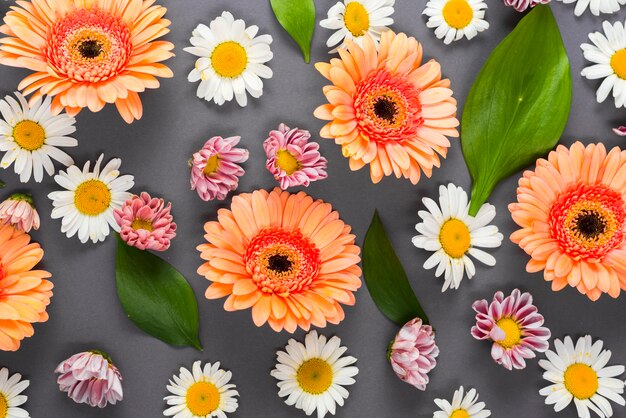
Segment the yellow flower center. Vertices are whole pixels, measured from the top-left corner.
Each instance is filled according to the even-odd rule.
[[[297,375],[297,380],[300,387],[304,392],[311,394],[319,394],[323,393],[332,385],[333,379],[333,373],[332,368],[329,363],[319,358],[313,358],[306,361],[298,368]]]
[[[8,407],[9,409],[8,402],[6,397],[7,396],[2,393],[0,393],[0,418],[6,418],[8,415]]]
[[[622,49],[615,52],[611,57],[610,64],[613,70],[618,77],[622,79],[626,79],[626,49]]]
[[[239,43],[232,41],[228,41],[220,44],[215,48],[211,56],[212,67],[217,74],[223,77],[230,78],[235,78],[241,75],[247,67],[248,61],[248,57],[245,48]]]
[[[16,124],[13,129],[12,136],[15,142],[23,149],[29,151],[33,151],[41,148],[44,144],[46,137],[45,131],[41,125],[31,120],[23,120]]]
[[[496,324],[498,327],[504,331],[505,335],[504,339],[497,341],[499,345],[507,349],[514,347],[520,343],[522,335],[522,330],[518,323],[513,319],[509,317],[505,317],[497,321]]]
[[[344,21],[346,28],[350,31],[353,36],[358,37],[363,36],[365,32],[369,29],[370,21],[368,12],[364,6],[358,2],[354,1],[347,4],[344,16]]]
[[[137,230],[142,229],[148,231],[153,231],[152,222],[148,220],[138,219],[136,219],[132,221],[131,225],[132,229]]]
[[[186,406],[193,415],[203,417],[208,415],[219,408],[221,396],[217,387],[212,383],[202,381],[193,384],[187,391],[186,396]]]
[[[588,365],[580,363],[576,363],[569,366],[566,370],[564,376],[564,384],[567,390],[576,398],[580,400],[590,399],[597,391],[599,386],[597,373]]]
[[[88,63],[101,62],[107,59],[112,46],[110,37],[105,33],[100,30],[87,28],[78,32],[71,37],[69,41],[70,46],[69,51],[71,59],[75,62],[84,64]]]
[[[595,200],[581,200],[573,205],[568,212],[565,221],[565,226],[574,242],[584,248],[592,249],[604,245],[611,240],[619,228],[619,224],[614,213],[600,202]]]
[[[470,24],[474,16],[474,11],[467,0],[449,0],[443,8],[442,12],[444,19],[449,26],[456,29],[463,29]]]
[[[219,167],[219,158],[218,154],[212,156],[208,159],[204,169],[203,168],[203,173],[207,176],[209,176],[217,172]]]
[[[75,191],[74,202],[76,207],[79,212],[85,215],[92,216],[99,215],[108,209],[111,201],[111,193],[106,184],[99,180],[89,180],[80,184]]]
[[[439,240],[442,247],[446,254],[453,258],[461,258],[470,249],[471,243],[470,231],[464,222],[454,218],[451,218],[442,225],[439,236]]]
[[[450,416],[450,418],[470,418],[470,416],[468,412],[466,410],[462,409],[456,409],[458,410],[454,410]]]
[[[287,175],[290,175],[302,168],[300,163],[294,155],[285,149],[277,150],[277,157],[276,164],[281,170],[285,171]]]

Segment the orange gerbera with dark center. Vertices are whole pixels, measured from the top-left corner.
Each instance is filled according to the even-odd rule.
[[[361,286],[359,262],[360,249],[355,244],[355,237],[330,204],[314,199],[302,192],[292,195],[277,188],[270,192],[262,190],[240,195],[234,198],[230,210],[222,209],[218,211],[218,221],[206,222],[205,227],[207,243],[197,247],[206,261],[197,271],[213,282],[206,291],[206,298],[213,299],[228,296],[224,306],[228,311],[252,308],[252,317],[258,327],[267,322],[276,331],[286,330],[293,333],[297,327],[308,330],[311,325],[322,327],[328,322],[336,324],[343,320],[344,314],[341,304],[354,305],[354,292]]]
[[[64,108],[72,117],[85,107],[96,113],[108,103],[115,103],[122,117],[129,123],[142,117],[142,105],[138,94],[148,88],[159,88],[158,77],[172,77],[172,71],[160,62],[172,57],[173,43],[155,40],[169,32],[169,20],[163,19],[166,9],[160,6],[153,6],[154,0],[31,0],[30,2],[22,1],[8,12],[0,31],[8,36],[0,40],[0,64],[27,68],[35,72],[20,82],[19,88],[26,94],[34,93],[31,101],[44,94],[55,96],[52,105],[53,112],[59,112]]]

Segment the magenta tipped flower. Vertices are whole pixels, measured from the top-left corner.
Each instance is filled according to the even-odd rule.
[[[291,129],[284,124],[280,124],[278,130],[271,131],[268,138],[264,141],[263,146],[267,156],[266,167],[278,182],[283,190],[295,186],[308,186],[311,182],[327,178],[326,168],[328,163],[326,159],[319,154],[319,144],[309,141],[311,135],[308,131],[297,128]]]
[[[245,172],[238,164],[248,160],[249,154],[246,149],[234,147],[240,142],[240,136],[225,138],[217,136],[208,140],[201,149],[193,155],[191,162],[191,190],[196,190],[201,199],[205,201],[217,199],[224,200],[229,192],[235,190],[238,186],[239,179]]]
[[[487,300],[474,301],[473,308],[476,313],[476,326],[472,327],[471,333],[474,338],[480,340],[493,340],[491,354],[494,361],[509,370],[516,369],[524,369],[526,365],[525,359],[531,359],[536,357],[535,352],[545,352],[548,348],[551,334],[549,328],[543,327],[544,321],[543,316],[539,314],[537,308],[532,303],[532,296],[528,293],[522,293],[516,288],[506,299],[500,290],[494,296],[493,301],[489,304]]]
[[[140,196],[133,196],[125,202],[121,208],[114,210],[114,216],[117,223],[120,227],[120,236],[128,245],[136,247],[142,250],[166,251],[170,246],[170,242],[176,235],[176,225],[171,214],[171,202],[165,206],[163,199],[153,198],[146,192],[142,192]]]
[[[539,4],[546,4],[550,2],[550,0],[504,0],[505,5],[513,7],[517,12],[523,12],[530,8],[534,7]]]
[[[626,136],[626,126],[620,126],[616,128],[613,128],[613,132],[617,135],[622,136]]]
[[[40,222],[40,218],[34,204],[32,197],[27,194],[16,193],[12,195],[0,204],[0,224],[8,224],[19,230],[23,231],[27,233],[32,229],[39,230]]]
[[[425,390],[429,380],[428,374],[437,364],[435,359],[439,354],[439,349],[435,343],[434,334],[432,327],[428,325],[423,325],[421,318],[415,318],[404,325],[397,334],[395,339],[390,346],[389,357],[392,367],[397,376],[403,381],[423,391]]]
[[[104,408],[109,403],[113,405],[123,399],[122,376],[117,368],[106,354],[98,351],[89,351],[76,354],[61,363],[54,371],[60,374],[57,380],[60,390],[67,393],[69,397],[77,403],[84,403],[94,407]]]

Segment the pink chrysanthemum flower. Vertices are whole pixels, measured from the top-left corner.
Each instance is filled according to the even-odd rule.
[[[423,324],[421,318],[415,318],[404,325],[397,334],[395,339],[390,346],[389,357],[392,367],[397,376],[403,381],[423,391],[425,390],[429,380],[428,374],[437,364],[435,359],[439,354],[439,349],[435,342],[433,330],[431,326]]]
[[[38,230],[40,225],[40,218],[31,196],[27,194],[15,193],[10,196],[10,197],[0,204],[0,223],[10,225],[17,229],[27,233],[32,229]]]
[[[122,377],[118,369],[106,354],[95,350],[79,353],[74,355],[57,366],[55,372],[60,374],[57,380],[60,390],[67,393],[69,397],[77,403],[84,403],[94,407],[104,408],[109,403],[113,405],[123,399]]]
[[[539,4],[546,4],[550,2],[550,0],[504,0],[505,5],[513,7],[517,12],[525,12],[528,8],[532,8]]]
[[[134,196],[127,200],[121,208],[114,210],[114,216],[117,223],[120,227],[120,236],[128,245],[136,247],[142,250],[166,251],[170,246],[170,242],[176,235],[176,225],[171,214],[171,202],[165,205],[163,199],[153,198],[146,192],[142,192],[140,196]]]
[[[327,166],[327,159],[321,156],[319,152],[319,144],[315,142],[308,142],[311,136],[309,131],[297,128],[291,129],[284,124],[280,124],[277,130],[272,130],[263,144],[267,157],[266,167],[278,182],[283,190],[295,186],[308,186],[311,182],[327,178],[328,176],[325,170]]]
[[[234,147],[241,141],[239,136],[224,138],[217,136],[208,140],[201,149],[193,155],[191,162],[191,190],[196,190],[201,199],[205,201],[217,199],[224,200],[229,192],[235,190],[238,186],[239,179],[245,172],[239,164],[248,160],[249,154],[246,149]]]
[[[474,338],[480,340],[493,340],[491,354],[495,362],[509,370],[516,369],[524,369],[526,365],[525,359],[531,359],[536,357],[535,352],[544,352],[549,348],[550,330],[543,326],[544,322],[543,316],[539,314],[537,308],[533,305],[531,293],[522,293],[516,288],[511,294],[505,298],[502,291],[498,291],[490,304],[487,300],[476,301],[473,305],[476,315],[476,326],[472,327],[471,333]]]

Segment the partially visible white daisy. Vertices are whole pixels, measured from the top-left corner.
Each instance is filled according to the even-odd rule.
[[[197,90],[197,96],[221,105],[235,98],[240,106],[247,106],[247,92],[254,98],[259,98],[263,92],[263,83],[262,78],[267,79],[271,78],[273,74],[271,69],[265,65],[273,56],[270,46],[273,40],[270,35],[256,36],[259,29],[256,25],[247,27],[244,21],[240,19],[235,20],[230,12],[224,11],[220,16],[211,21],[209,27],[203,24],[198,25],[192,33],[190,41],[193,46],[184,48],[188,52],[199,57],[196,61],[195,67],[189,74],[187,79],[191,82],[200,81]]]
[[[566,4],[576,3],[574,14],[578,16],[582,15],[588,8],[594,16],[599,16],[601,13],[606,14],[611,14],[619,11],[622,5],[626,4],[626,0],[559,0]]]
[[[9,377],[9,372],[7,368],[2,368],[0,371],[0,417],[7,418],[26,418],[30,417],[29,413],[21,407],[27,401],[28,397],[21,394],[30,384],[29,380],[22,380],[21,374],[16,373]]]
[[[593,65],[585,67],[580,74],[590,80],[603,79],[601,84],[596,93],[598,103],[602,102],[608,97],[611,92],[614,99],[615,107],[620,108],[626,106],[626,31],[623,22],[617,22],[613,25],[604,20],[603,25],[604,34],[600,32],[594,32],[587,35],[593,44],[582,43],[581,46],[585,59],[593,63]]]
[[[64,113],[54,116],[50,110],[51,96],[46,97],[44,101],[39,98],[30,106],[21,93],[16,92],[17,101],[11,96],[6,96],[0,103],[0,112],[2,116],[0,123],[0,152],[6,152],[0,162],[0,167],[6,169],[14,163],[14,172],[18,174],[22,183],[28,182],[32,175],[36,182],[42,182],[44,169],[51,177],[55,171],[53,159],[66,166],[73,165],[73,159],[58,147],[74,147],[78,145],[77,140],[68,136],[76,131],[74,118]]]
[[[322,335],[318,336],[317,331],[311,331],[306,335],[304,344],[291,338],[283,351],[277,351],[277,363],[275,369],[271,371],[271,375],[278,379],[279,397],[286,397],[285,403],[302,410],[309,416],[317,410],[317,418],[322,418],[328,413],[334,415],[336,411],[336,405],[342,406],[349,393],[344,387],[355,383],[354,377],[358,374],[358,368],[352,365],[358,360],[351,356],[343,356],[347,349],[341,346],[341,340],[336,335],[327,341],[326,337]]]
[[[457,391],[456,389],[451,404],[449,401],[442,399],[435,399],[434,401],[441,411],[435,411],[432,418],[485,418],[491,416],[491,411],[485,408],[485,402],[477,402],[479,395],[475,389],[470,389],[464,396],[464,389],[462,385]]]
[[[346,41],[353,41],[361,46],[365,35],[368,33],[377,44],[380,39],[380,34],[388,28],[395,21],[390,17],[394,12],[394,8],[395,0],[344,0],[338,2],[328,10],[328,17],[320,22],[320,26],[336,31],[329,38],[327,42],[328,47],[336,47],[329,52],[334,54],[338,48],[346,47]]]
[[[469,279],[475,275],[475,267],[469,255],[489,266],[495,265],[496,261],[494,257],[477,247],[490,248],[496,248],[500,246],[503,238],[497,227],[489,224],[494,218],[496,214],[495,207],[487,203],[483,204],[475,218],[469,215],[469,205],[467,193],[462,188],[450,183],[447,187],[442,185],[439,190],[439,207],[433,199],[423,197],[422,201],[428,211],[421,210],[417,213],[423,221],[416,225],[416,230],[421,234],[413,237],[412,241],[415,246],[435,253],[424,262],[424,269],[431,269],[437,266],[435,277],[445,276],[442,291],[458,288],[466,272]]]
[[[111,227],[119,233],[119,226],[114,218],[113,210],[121,207],[132,195],[128,191],[134,186],[134,177],[130,175],[120,175],[121,160],[117,158],[110,161],[101,169],[100,168],[104,155],[100,155],[95,164],[93,170],[90,170],[90,161],[86,162],[82,171],[75,165],[70,166],[66,171],[61,171],[54,178],[57,183],[66,190],[53,192],[48,195],[54,206],[51,216],[54,219],[62,218],[61,230],[69,238],[77,234],[83,244],[89,240],[95,243],[104,240],[109,234]]]
[[[423,14],[429,16],[426,27],[435,28],[435,34],[438,39],[443,39],[445,44],[460,40],[465,36],[469,40],[475,37],[478,33],[489,29],[489,23],[484,19],[487,6],[484,0],[431,0],[427,3]]]
[[[549,350],[545,353],[547,358],[540,360],[539,364],[545,371],[542,377],[553,384],[540,390],[540,394],[546,397],[545,404],[554,405],[554,409],[557,413],[565,408],[573,401],[576,407],[579,418],[590,418],[590,410],[594,412],[601,418],[608,418],[613,416],[613,410],[609,400],[622,406],[626,404],[623,394],[625,385],[624,380],[617,378],[625,372],[624,365],[614,366],[606,366],[611,356],[611,351],[603,349],[603,341],[597,340],[594,344],[590,335],[578,339],[575,346],[571,337],[566,336],[563,342],[557,338],[554,342],[556,352]]]
[[[239,394],[234,384],[229,383],[232,377],[232,372],[220,369],[220,363],[206,363],[202,368],[201,361],[195,361],[191,371],[181,366],[179,375],[174,375],[167,386],[168,391],[172,393],[164,398],[169,408],[164,411],[164,415],[176,418],[193,418],[197,417],[206,418],[214,417],[227,418],[226,413],[234,413],[238,407],[238,402],[236,398]]]

